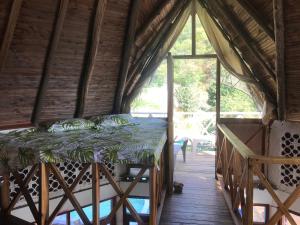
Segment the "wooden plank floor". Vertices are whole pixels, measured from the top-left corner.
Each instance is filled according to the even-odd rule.
[[[183,194],[174,194],[166,199],[161,218],[160,225],[228,225],[232,225],[234,224],[222,194],[214,177],[214,155],[206,153],[194,153],[188,152],[186,163],[183,164],[182,155],[178,154],[177,156],[174,180],[184,184]]]

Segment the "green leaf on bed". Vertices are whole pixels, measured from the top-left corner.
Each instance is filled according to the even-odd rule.
[[[24,165],[24,167],[34,163],[35,156],[33,150],[34,149],[28,148],[20,147],[18,153],[18,157],[20,162],[23,167]]]
[[[104,158],[105,160],[110,161],[114,163],[116,163],[118,160],[118,153],[121,149],[121,145],[114,145],[109,147],[104,150]]]
[[[40,152],[40,159],[44,162],[52,163],[56,163],[60,161],[61,160],[57,158],[53,152],[51,148],[44,148],[46,149],[42,149]]]
[[[92,162],[94,158],[94,153],[93,148],[89,147],[84,148],[82,147],[77,147],[77,148],[67,153],[72,160],[76,161],[85,162]]]

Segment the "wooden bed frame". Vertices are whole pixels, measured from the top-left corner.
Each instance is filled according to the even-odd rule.
[[[166,174],[164,159],[167,152],[164,148],[160,157],[159,165],[137,165],[130,164],[127,166],[133,166],[141,169],[126,190],[123,190],[109,171],[107,167],[104,163],[88,163],[84,164],[82,169],[72,184],[68,185],[65,181],[56,165],[52,163],[42,163],[34,165],[23,180],[21,176],[17,171],[9,170],[3,177],[3,182],[1,190],[1,202],[2,208],[1,212],[2,218],[10,218],[11,211],[13,210],[21,195],[23,195],[33,216],[35,223],[39,225],[50,225],[61,210],[68,199],[85,225],[100,225],[99,207],[101,190],[100,183],[100,172],[106,177],[108,182],[116,192],[118,199],[106,221],[108,223],[114,219],[118,210],[124,204],[128,209],[130,213],[139,225],[145,224],[137,212],[132,205],[127,199],[132,191],[136,186],[146,171],[149,170],[149,188],[150,212],[149,225],[155,225],[159,222],[158,213],[158,207],[163,205],[163,197],[166,187]],[[74,191],[79,182],[90,166],[92,167],[92,196],[93,222],[89,220],[75,196]],[[51,214],[49,212],[49,176],[50,172],[55,177],[64,191],[64,195]],[[28,184],[36,173],[39,177],[39,199],[37,208],[28,190]],[[15,182],[20,187],[17,193],[11,201],[9,200],[10,192],[9,183],[10,172],[15,178]]]

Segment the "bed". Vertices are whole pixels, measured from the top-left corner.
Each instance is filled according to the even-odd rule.
[[[149,177],[150,191],[154,197],[151,204],[152,211],[151,213],[150,224],[155,224],[157,203],[152,203],[158,195],[156,190],[157,182],[163,182],[157,175],[160,171],[159,167],[162,162],[162,154],[167,138],[167,123],[164,119],[154,118],[135,118],[123,113],[122,115],[110,115],[93,117],[86,119],[73,119],[44,124],[37,128],[31,128],[4,133],[0,133],[0,174],[4,175],[12,172],[17,179],[19,175],[17,171],[30,165],[35,166],[40,165],[38,171],[41,177],[41,186],[47,187],[47,179],[42,179],[46,174],[53,173],[59,181],[66,194],[65,198],[71,201],[81,218],[84,224],[90,224],[78,205],[72,192],[76,183],[76,179],[72,185],[66,184],[55,166],[57,163],[69,161],[82,163],[93,166],[93,190],[98,187],[97,181],[100,171],[105,175],[120,197],[120,201],[117,204],[116,210],[113,210],[112,215],[119,208],[121,204],[125,204],[139,223],[143,223],[130,204],[127,200],[129,193],[137,183],[146,170],[149,170]],[[136,178],[125,192],[121,189],[108,172],[103,162],[109,162],[130,165],[141,168]],[[37,214],[34,208],[31,209],[36,221],[43,219],[49,223],[59,211],[59,205],[57,209],[50,217],[40,218],[41,213]],[[27,195],[29,194],[23,193],[26,186],[27,178],[23,179],[19,179],[17,184],[22,187],[20,193]],[[7,204],[8,212],[12,210],[12,202]],[[26,199],[29,204],[31,199]],[[33,174],[29,173],[28,178]],[[46,195],[49,195],[46,190]]]

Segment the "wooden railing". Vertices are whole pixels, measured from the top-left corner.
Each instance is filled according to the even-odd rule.
[[[99,207],[101,189],[100,178],[100,173],[103,174],[116,193],[116,197],[118,197],[118,201],[114,204],[110,213],[102,222],[105,224],[111,223],[114,219],[119,209],[125,204],[129,212],[139,225],[146,225],[144,224],[154,225],[158,224],[159,218],[161,211],[166,190],[166,172],[165,163],[166,147],[161,155],[158,165],[154,164],[143,164],[133,165],[129,164],[128,167],[132,166],[140,169],[138,174],[124,191],[116,179],[109,171],[108,166],[104,163],[86,163],[71,185],[67,184],[56,164],[52,163],[40,163],[32,166],[29,173],[23,178],[18,171],[8,168],[7,173],[3,177],[3,182],[0,184],[0,224],[9,224],[9,222],[1,221],[12,216],[11,214],[22,194],[25,198],[26,204],[32,214],[35,224],[42,225],[51,225],[56,216],[62,211],[65,203],[69,200],[82,221],[86,225],[100,225],[100,217],[101,213]],[[131,193],[147,170],[149,170],[149,190],[150,208],[149,223],[144,221],[133,206],[128,199]],[[85,173],[92,166],[92,189],[91,187],[93,216],[92,221],[89,220],[75,194],[75,190]],[[55,209],[50,212],[49,185],[49,177],[51,173],[65,192],[60,201],[57,205],[50,205]],[[29,191],[28,184],[36,173],[39,177],[39,198],[37,204],[33,199]],[[10,197],[10,174],[14,175],[16,184],[20,187],[11,201]]]
[[[276,225],[284,215],[292,225],[297,225],[289,211],[289,209],[292,205],[300,196],[300,185],[297,186],[284,202],[281,201],[268,178],[264,175],[264,169],[266,165],[274,164],[295,165],[300,166],[300,157],[291,158],[281,157],[267,157],[256,154],[248,147],[224,124],[218,124],[218,146],[216,166],[217,175],[223,186],[225,191],[229,196],[231,209],[234,214],[235,223],[246,225],[253,225],[253,195],[255,186],[259,184],[259,185],[264,187],[276,203],[278,207],[277,211],[273,214],[272,214],[267,223],[269,225]],[[254,181],[254,176],[257,176],[259,181]]]

